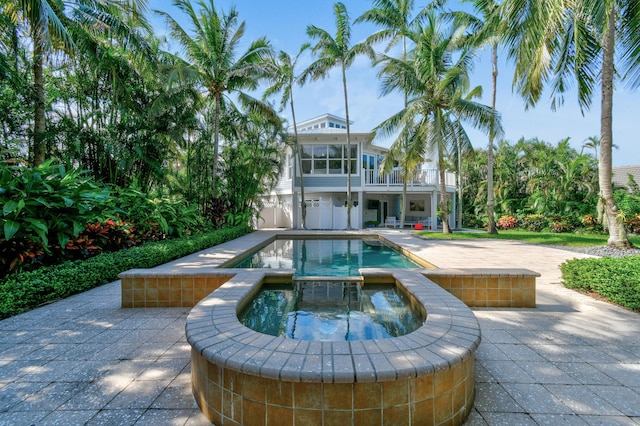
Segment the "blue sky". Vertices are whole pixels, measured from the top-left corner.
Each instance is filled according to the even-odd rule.
[[[497,109],[501,114],[506,139],[513,142],[521,138],[537,138],[553,144],[569,136],[572,147],[580,150],[585,139],[600,134],[600,95],[594,97],[591,110],[582,115],[577,105],[575,93],[565,95],[565,105],[555,111],[551,111],[548,93],[534,109],[525,110],[523,100],[512,92],[511,86],[513,67],[505,61],[505,54],[500,51],[497,102]],[[219,0],[214,3],[218,11],[228,12],[231,6],[236,6],[240,20],[246,22],[246,32],[242,42],[248,43],[262,36],[267,36],[276,50],[284,50],[294,55],[302,44],[307,41],[306,26],[313,24],[334,34],[333,1],[326,0],[306,1],[262,0]],[[350,117],[354,123],[351,130],[366,132],[400,109],[403,101],[400,95],[380,97],[376,73],[368,60],[361,58],[350,68],[347,75]],[[637,108],[638,94],[619,84],[614,97],[614,143],[618,148],[613,150],[613,166],[640,164],[640,147],[635,137],[640,130],[640,115]],[[341,80],[336,70],[328,79],[308,83],[295,91],[296,113],[298,120],[309,119],[327,112],[344,117],[344,105]],[[484,95],[480,101],[489,105],[491,89],[491,66],[488,52],[480,54],[472,76],[472,86],[483,85]],[[184,15],[167,0],[149,0],[150,9],[166,10],[188,30],[189,24]],[[345,0],[352,21],[372,6],[370,0]],[[377,29],[371,25],[361,24],[352,26],[352,42],[357,44]],[[474,147],[486,148],[487,136],[467,127]],[[163,20],[151,13],[150,18],[157,35],[167,34],[167,28]],[[310,56],[305,56],[300,66],[305,66],[313,60]],[[172,45],[170,51],[177,52],[179,47]],[[424,2],[418,0],[415,7],[420,7]],[[456,8],[456,2],[450,2],[450,8]],[[390,141],[381,141],[380,145],[388,145]],[[289,119],[290,115],[288,110],[283,114]]]

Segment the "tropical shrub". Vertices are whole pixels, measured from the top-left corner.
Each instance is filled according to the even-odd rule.
[[[107,218],[117,217],[136,227],[137,231],[143,240],[157,240],[169,237],[183,236],[202,226],[203,224],[196,206],[188,206],[184,200],[166,196],[150,197],[134,185],[128,188],[119,188],[114,191],[118,197],[111,200],[110,210],[105,212]]]
[[[625,221],[625,225],[628,231],[635,234],[640,234],[640,214],[636,214],[629,217],[627,217]]]
[[[109,253],[105,252],[85,260],[75,260],[52,266],[43,267],[33,271],[26,271],[12,274],[0,280],[0,319],[15,315],[46,303],[116,280],[119,273],[134,268],[150,268],[241,236],[252,231],[246,226],[222,229],[176,239],[148,243],[126,250]]]
[[[136,187],[111,189],[93,181],[86,171],[47,162],[40,166],[33,168],[0,164],[0,203],[2,207],[0,218],[0,275],[19,269],[29,269],[58,263],[62,261],[89,257],[104,251],[113,251],[131,247],[146,241],[156,241],[171,237],[178,237],[209,228],[195,207],[186,206],[184,201],[166,196],[150,197],[143,193]]]
[[[13,238],[25,239],[35,244],[41,245],[45,252],[50,252],[50,244],[65,247],[68,241],[81,233],[87,223],[97,219],[110,196],[108,189],[95,183],[85,172],[75,169],[68,170],[64,165],[53,165],[50,161],[34,168],[28,168],[16,166],[0,166],[0,203],[2,207],[2,214],[0,218],[2,243],[6,243]]]
[[[601,228],[597,218],[596,215],[592,214],[588,214],[588,215],[583,216],[581,220],[582,224],[585,228],[589,230],[593,230],[598,229],[599,226]]]
[[[612,258],[608,257],[588,259],[573,259],[562,264],[561,269],[564,285],[569,288],[590,292],[595,292],[620,305],[636,311],[640,311],[640,256],[630,256],[622,258]]]
[[[544,215],[538,214],[530,214],[528,215],[524,215],[519,221],[519,227],[526,230],[536,232],[540,232],[549,226],[548,219]]]
[[[631,215],[640,214],[640,196],[630,193],[625,190],[619,189],[614,192],[614,198],[618,209],[628,216]]]
[[[497,229],[505,230],[514,229],[518,225],[518,221],[516,217],[508,215],[500,217],[496,224]]]
[[[486,217],[484,220],[474,214],[464,213],[463,216],[463,226],[471,228],[482,228],[487,220]]]
[[[578,220],[574,216],[570,215],[564,216],[559,215],[555,215],[550,217],[549,222],[549,227],[551,232],[562,233],[573,232],[580,224]]]

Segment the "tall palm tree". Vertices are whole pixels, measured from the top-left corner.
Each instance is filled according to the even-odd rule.
[[[373,0],[374,7],[361,15],[353,22],[369,22],[378,25],[381,29],[367,38],[367,42],[371,45],[381,42],[388,41],[385,52],[389,52],[397,43],[402,42],[402,50],[401,61],[407,61],[407,40],[410,40],[421,17],[429,8],[436,6],[438,2],[433,3],[413,18],[414,0]],[[381,164],[382,173],[390,173],[396,162],[402,165],[403,188],[401,206],[400,227],[403,229],[406,215],[407,183],[414,177],[416,167],[423,159],[415,157],[416,151],[411,150],[412,141],[405,139],[398,139],[393,142],[387,155]],[[392,72],[393,64],[390,69],[383,67],[380,74],[382,75],[386,72]],[[405,90],[404,95],[404,105],[406,108],[408,101],[408,96]],[[387,57],[384,55],[379,58],[378,62],[384,62]]]
[[[463,189],[462,185],[463,180],[462,159],[465,153],[473,152],[473,146],[461,122],[461,117],[453,113],[451,118],[455,121],[453,126],[456,150],[457,168],[457,188],[458,192],[457,207],[457,228],[462,230],[463,222]],[[481,86],[476,86],[466,94],[467,87],[461,86],[457,95],[462,97],[466,100],[470,100],[481,97],[483,91]],[[495,115],[495,111],[492,108],[492,111]]]
[[[46,55],[59,48],[71,55],[78,47],[74,41],[72,27],[78,27],[92,34],[108,33],[114,36],[132,36],[134,31],[127,25],[127,19],[133,16],[139,23],[146,8],[146,0],[106,0],[102,1],[76,0],[65,1],[57,0],[0,0],[0,9],[16,25],[23,23],[27,25],[33,51],[33,71],[34,117],[33,142],[31,156],[33,165],[41,165],[46,157],[45,134],[46,130],[45,109],[44,69]]]
[[[612,179],[612,155],[613,139],[612,128],[614,75],[619,75],[635,88],[640,87],[640,0],[553,0],[542,2],[531,0],[506,0],[503,4],[505,16],[510,25],[507,40],[510,55],[516,62],[514,77],[515,86],[524,97],[527,107],[537,103],[545,86],[551,84],[553,109],[563,104],[565,92],[570,85],[567,80],[575,77],[579,104],[582,111],[589,109],[599,80],[601,97],[601,123],[599,169],[599,196],[604,206],[609,233],[608,244],[613,247],[622,248],[632,247],[613,196]],[[616,47],[621,51],[616,56]]]
[[[389,135],[399,131],[398,139],[415,134],[410,140],[422,146],[416,149],[425,152],[429,149],[436,151],[440,176],[440,214],[443,225],[443,233],[451,233],[448,218],[449,209],[445,183],[446,155],[449,148],[455,145],[455,121],[450,119],[452,113],[481,130],[489,131],[492,122],[499,123],[490,108],[474,101],[462,98],[460,89],[468,86],[468,74],[474,56],[465,43],[464,29],[456,25],[447,25],[446,18],[429,10],[425,17],[425,22],[419,26],[419,31],[416,37],[411,64],[402,64],[393,60],[388,61],[397,63],[395,74],[387,79],[384,86],[388,91],[395,87],[405,89],[409,95],[408,106],[392,116],[376,128],[376,132]]]
[[[185,52],[186,59],[181,61],[174,71],[174,80],[179,83],[198,84],[203,88],[205,96],[213,105],[214,130],[213,135],[212,184],[212,196],[216,197],[219,155],[221,110],[226,103],[233,102],[227,97],[231,93],[235,94],[246,109],[253,111],[258,110],[268,115],[275,114],[269,106],[250,96],[247,92],[257,88],[262,78],[266,78],[266,59],[272,55],[272,47],[265,37],[251,42],[246,51],[239,53],[241,39],[245,32],[245,22],[239,22],[238,14],[235,8],[231,8],[227,14],[221,14],[216,11],[213,0],[198,2],[199,10],[195,9],[189,0],[175,0],[174,5],[188,16],[192,29],[188,33],[168,12],[156,11],[156,13],[164,17],[171,30],[171,34],[182,46]]]
[[[338,67],[341,72],[343,87],[347,134],[347,229],[351,229],[351,211],[352,205],[351,182],[352,164],[350,126],[346,70],[351,66],[358,55],[367,55],[372,61],[375,55],[369,44],[363,42],[351,45],[351,23],[345,4],[338,2],[333,5],[336,27],[335,37],[325,30],[312,25],[307,27],[307,35],[317,43],[311,48],[314,54],[319,54],[319,58],[307,67],[301,76],[301,81],[304,82],[308,78],[316,79],[325,78],[332,69]]]
[[[473,32],[472,43],[479,46],[490,45],[491,50],[492,80],[492,94],[491,107],[494,114],[496,110],[497,78],[498,76],[498,49],[505,26],[505,20],[502,19],[501,10],[498,2],[491,0],[463,0],[463,1],[472,3],[481,16],[479,19],[468,15],[466,21],[471,27]],[[488,234],[498,234],[495,219],[495,200],[493,176],[494,170],[494,144],[497,130],[495,126],[489,131],[489,136],[487,154],[487,200]]]
[[[301,150],[299,145],[297,124],[294,105],[294,99],[293,88],[294,84],[300,84],[300,76],[294,72],[300,56],[311,46],[305,42],[301,47],[294,59],[286,52],[280,51],[277,57],[273,61],[270,73],[273,84],[265,91],[264,96],[265,99],[277,92],[282,92],[280,103],[280,110],[282,111],[288,103],[291,110],[294,134],[295,154],[297,161],[297,168],[300,174],[300,199],[302,228],[306,230],[306,205],[304,189],[304,175],[302,168]]]

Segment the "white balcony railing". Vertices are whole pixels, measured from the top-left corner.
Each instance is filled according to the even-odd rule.
[[[401,170],[395,169],[391,173],[384,175],[380,174],[377,170],[362,170],[365,179],[365,185],[376,186],[385,186],[390,187],[403,185]],[[414,177],[408,184],[409,187],[422,187],[427,186],[431,187],[438,186],[440,182],[440,178],[438,170],[434,169],[421,169],[416,172]],[[456,174],[452,172],[445,172],[445,185],[449,187],[456,187]]]

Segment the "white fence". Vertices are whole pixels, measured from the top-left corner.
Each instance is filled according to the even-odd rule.
[[[306,225],[307,229],[346,229],[347,225],[347,207],[333,205],[332,201],[317,200],[307,201],[306,214]],[[351,208],[351,228],[361,228],[360,220],[361,214],[359,205]]]

